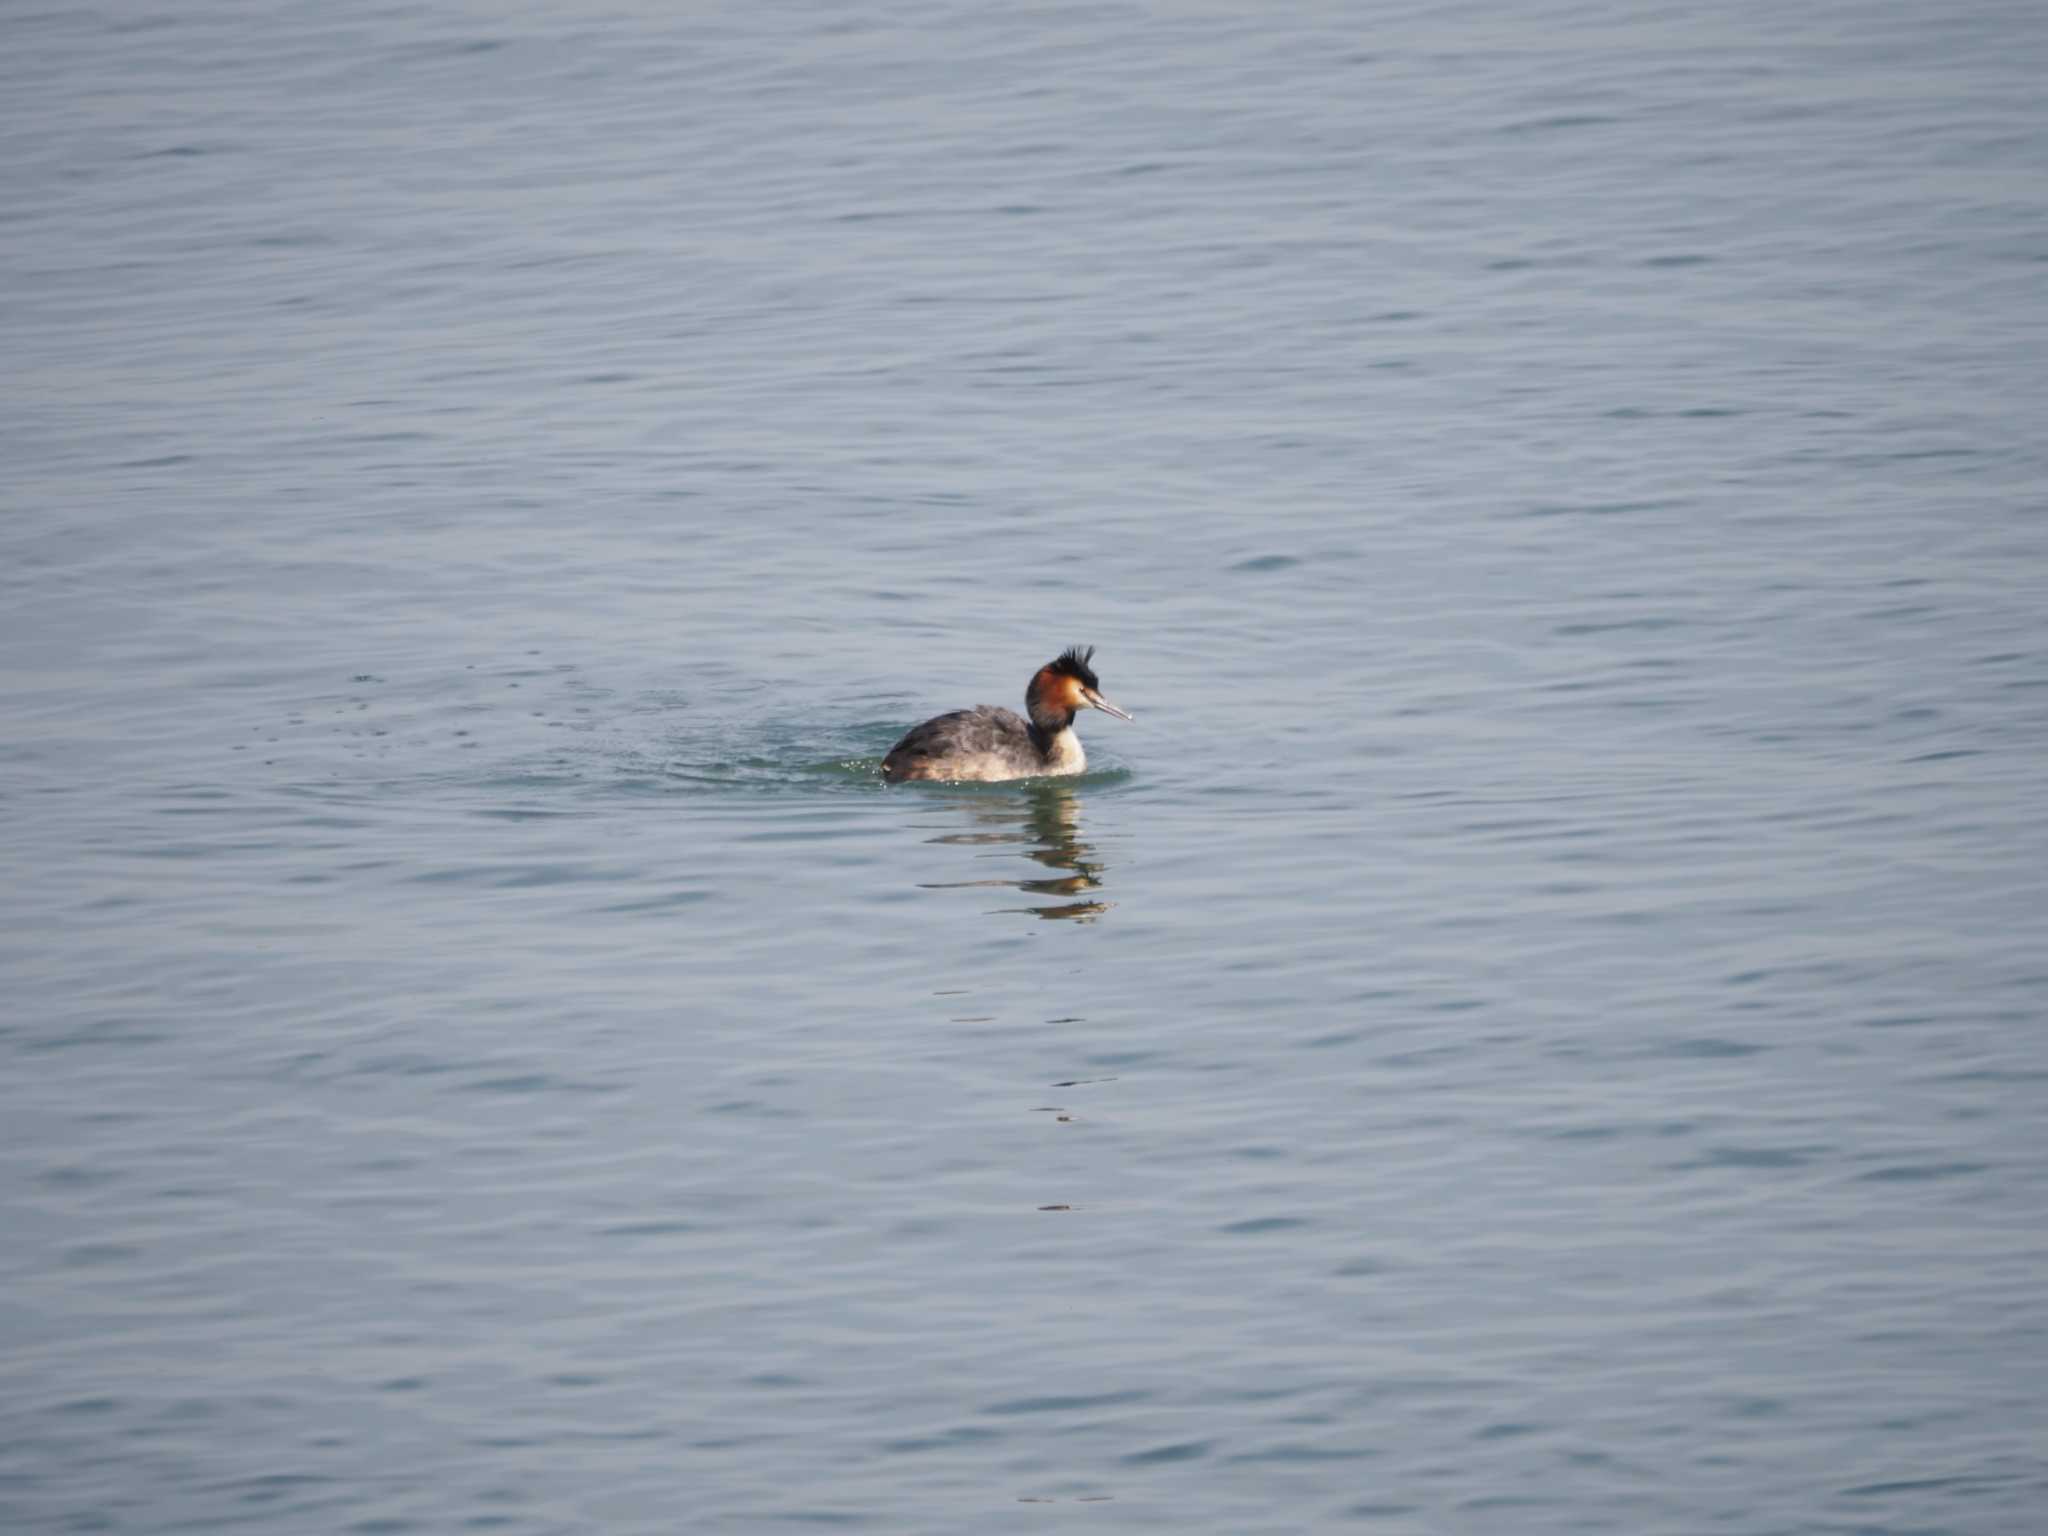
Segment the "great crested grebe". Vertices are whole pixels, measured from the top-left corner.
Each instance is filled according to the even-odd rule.
[[[1085,771],[1086,756],[1071,724],[1081,708],[1092,706],[1129,722],[1132,716],[1100,696],[1098,679],[1090,664],[1095,648],[1072,647],[1036,672],[1026,690],[1028,722],[1010,710],[983,705],[939,715],[909,730],[882,761],[882,776],[893,782],[916,780],[993,781],[1048,775],[1073,775]]]

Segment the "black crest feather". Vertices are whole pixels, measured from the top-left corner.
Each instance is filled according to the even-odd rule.
[[[1083,647],[1071,646],[1049,665],[1049,669],[1056,674],[1074,677],[1089,689],[1099,689],[1099,679],[1090,664],[1095,650],[1093,646]]]

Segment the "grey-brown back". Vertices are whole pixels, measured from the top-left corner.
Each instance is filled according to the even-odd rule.
[[[931,767],[944,762],[973,763],[999,757],[1027,773],[1040,755],[1032,740],[1028,724],[1021,716],[1006,708],[980,705],[936,716],[910,729],[883,760],[882,772],[890,778],[923,777]]]

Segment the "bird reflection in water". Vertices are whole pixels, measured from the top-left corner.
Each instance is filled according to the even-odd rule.
[[[1047,878],[1013,879],[997,878],[923,884],[924,889],[1010,888],[1038,897],[1068,898],[1051,904],[995,909],[1053,920],[1092,922],[1115,904],[1091,898],[1103,887],[1105,866],[1080,833],[1080,795],[1073,787],[1059,784],[1030,785],[1019,794],[965,794],[950,802],[965,815],[975,830],[942,834],[928,840],[941,845],[1001,847],[1004,853],[984,856],[1008,857],[1013,849],[1051,872]]]

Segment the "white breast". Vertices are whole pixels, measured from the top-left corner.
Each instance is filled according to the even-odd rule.
[[[1058,734],[1052,741],[1048,764],[1044,771],[1050,774],[1069,775],[1083,773],[1086,767],[1086,757],[1080,741],[1075,732],[1069,727]]]

